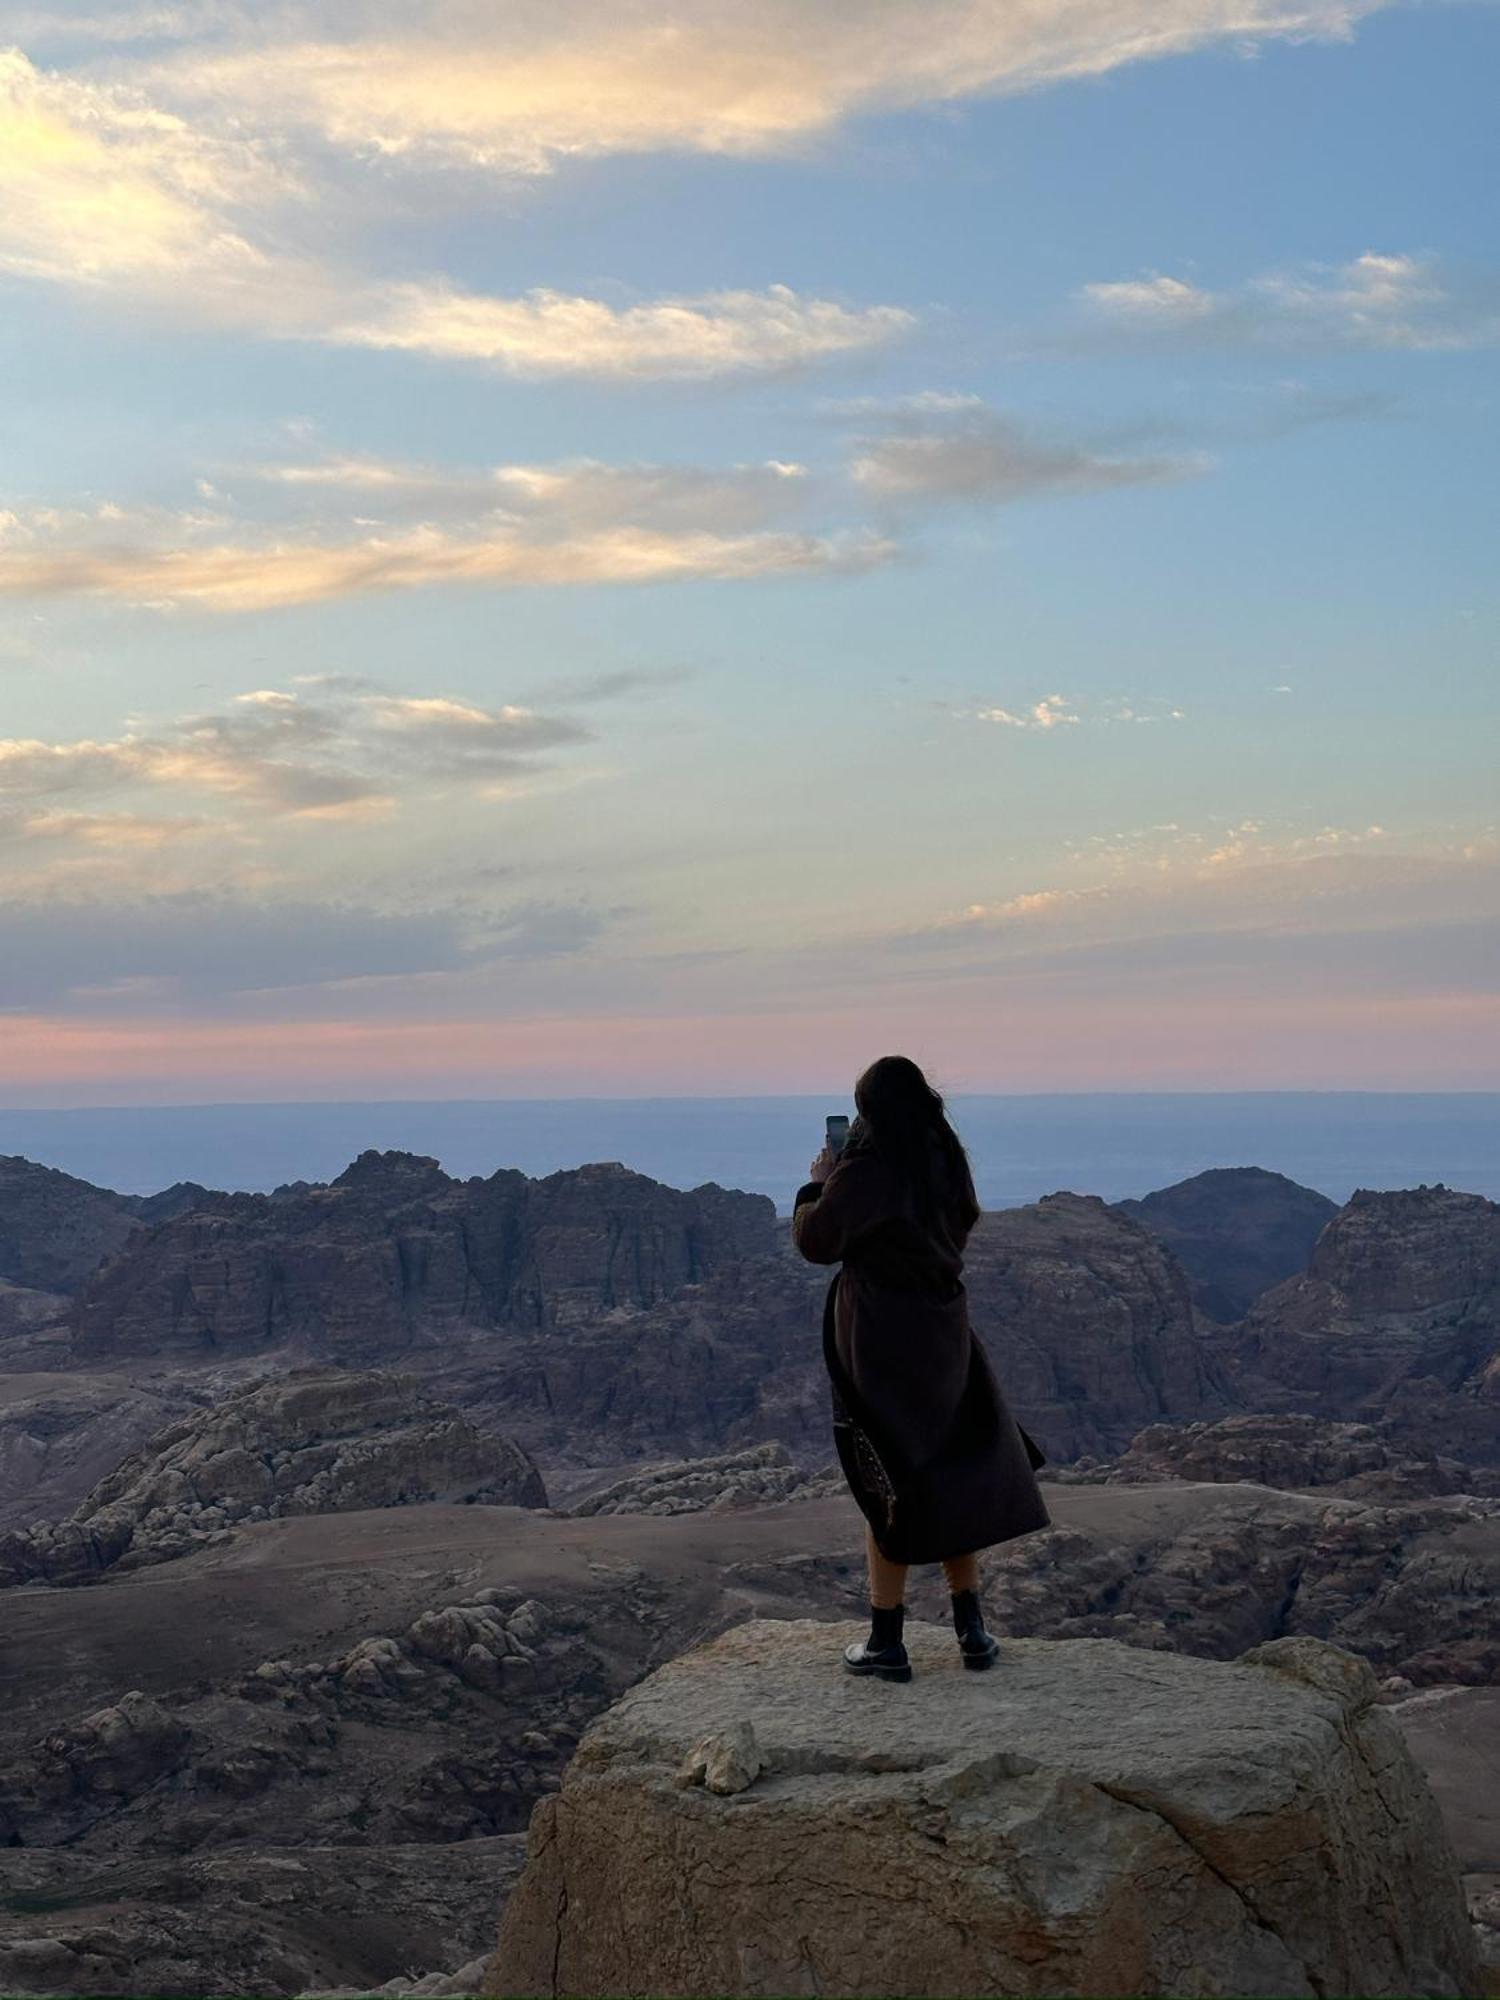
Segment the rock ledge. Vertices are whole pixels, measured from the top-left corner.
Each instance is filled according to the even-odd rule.
[[[657,1670],[590,1726],[558,1792],[535,1809],[524,1873],[507,1906],[484,1990],[490,1995],[1013,1995],[1468,1996],[1484,1992],[1453,1858],[1431,1796],[1357,1657],[1306,1637],[1269,1642],[1227,1663],[1131,1648],[1110,1640],[1007,1640],[992,1673],[962,1672],[950,1633],[933,1624],[907,1627],[916,1678],[900,1687],[844,1676],[838,1650],[863,1627],[810,1620],[750,1620]],[[715,1752],[736,1749],[732,1783],[714,1782]]]

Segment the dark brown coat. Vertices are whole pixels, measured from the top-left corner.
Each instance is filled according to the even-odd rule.
[[[826,1182],[805,1184],[796,1195],[791,1233],[800,1252],[815,1264],[841,1264],[824,1300],[823,1353],[831,1384],[835,1446],[848,1483],[884,1555],[897,1562],[931,1562],[989,1546],[1051,1525],[1033,1469],[1046,1459],[1012,1417],[983,1346],[971,1333],[961,1270],[967,1227],[950,1215],[921,1219],[899,1174],[876,1153],[863,1153],[840,1160]]]

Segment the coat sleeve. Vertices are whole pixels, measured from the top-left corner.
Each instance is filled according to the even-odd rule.
[[[795,1246],[809,1262],[827,1265],[842,1261],[852,1240],[891,1212],[887,1179],[878,1161],[863,1155],[838,1165],[824,1183],[804,1183],[795,1196],[791,1231]]]

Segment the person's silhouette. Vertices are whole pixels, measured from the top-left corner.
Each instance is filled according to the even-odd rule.
[[[838,1156],[825,1144],[795,1198],[791,1232],[797,1247],[812,1263],[841,1265],[827,1291],[823,1319],[823,1353],[830,1380],[835,1447],[847,1481],[866,1522],[871,1629],[868,1639],[844,1648],[848,1671],[905,1681],[912,1672],[903,1637],[906,1570],[912,1562],[941,1562],[948,1582],[961,1657],[968,1668],[992,1666],[1000,1648],[985,1627],[980,1601],[978,1550],[1051,1524],[1034,1472],[1045,1456],[1016,1423],[969,1319],[962,1274],[964,1245],[980,1215],[967,1157],[938,1093],[913,1061],[885,1055],[866,1068],[855,1085],[856,1116]]]

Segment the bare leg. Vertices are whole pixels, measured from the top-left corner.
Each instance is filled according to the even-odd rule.
[[[868,1565],[870,1602],[873,1607],[891,1609],[903,1603],[907,1565],[893,1562],[882,1554],[867,1521],[866,1526],[866,1549]]]
[[[942,1565],[951,1594],[956,1594],[964,1590],[977,1590],[979,1586],[979,1565],[977,1552],[971,1552],[958,1556],[944,1559]]]

